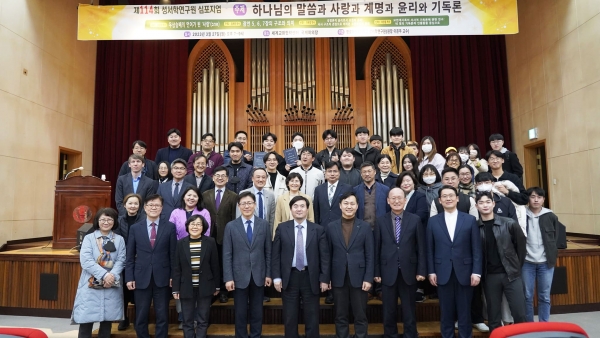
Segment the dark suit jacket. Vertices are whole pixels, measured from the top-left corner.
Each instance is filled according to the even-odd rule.
[[[305,256],[308,260],[307,264],[311,289],[314,295],[320,294],[320,282],[325,283],[330,283],[326,276],[329,268],[329,256],[327,239],[325,231],[323,227],[317,224],[307,221]],[[272,251],[272,278],[282,278],[282,288],[286,290],[290,279],[294,254],[296,249],[295,242],[295,234],[297,231],[294,220],[290,220],[279,224],[275,233]]]
[[[126,215],[126,211],[123,204],[123,200],[126,195],[134,192],[133,189],[133,179],[130,173],[125,175],[120,176],[117,180],[115,191],[115,200],[117,208],[119,215]],[[158,181],[153,180],[142,174],[138,183],[137,192],[142,198],[140,209],[143,204],[147,196],[151,195],[156,193],[158,188]]]
[[[389,192],[389,188],[383,184],[378,182],[373,183],[376,185],[375,194],[376,218],[380,217],[391,211],[387,201],[387,196]],[[356,194],[358,201],[358,209],[356,215],[357,218],[362,219],[364,218],[365,211],[364,207],[365,197],[365,185],[366,184],[362,183],[355,187],[354,186],[354,191]]]
[[[179,190],[179,194],[172,195],[172,181],[167,182],[158,186],[157,193],[163,197],[163,209],[161,215],[169,218],[173,210],[182,207],[181,202],[181,195],[186,188],[190,187],[195,187],[195,184],[193,185],[189,183],[182,179]]]
[[[504,162],[502,166],[503,170],[503,171],[511,173],[515,175],[521,180],[522,180],[523,172],[523,168],[515,152],[507,151],[504,154]]]
[[[160,148],[157,152],[154,160],[157,164],[163,161],[167,161],[167,162],[171,163],[171,161],[169,161],[169,150],[170,146],[168,147]],[[180,148],[182,148],[182,152],[180,158],[186,161],[186,164],[189,158],[193,153],[192,150],[189,149],[181,145]]]
[[[130,227],[128,239],[125,277],[126,282],[135,281],[137,289],[144,289],[148,287],[152,276],[154,279],[154,283],[159,287],[169,287],[169,278],[172,278],[172,264],[174,260],[176,252],[176,236],[175,225],[168,221],[167,217],[161,217],[158,223],[157,233],[154,248],[151,246],[147,228],[147,219],[145,218]]]
[[[223,282],[234,281],[236,288],[247,288],[250,282],[251,276],[256,285],[261,286],[265,284],[265,278],[271,276],[271,253],[272,245],[271,236],[268,222],[258,217],[254,217],[254,223],[252,240],[251,244],[248,240],[243,219],[244,218],[240,217],[226,224],[223,240]]]
[[[204,236],[203,235],[200,254],[200,267],[198,292],[200,297],[205,297],[213,295],[220,282],[220,269],[216,244],[213,238]],[[180,293],[180,298],[193,298],[192,272],[190,246],[190,239],[188,235],[177,242],[176,256],[173,268],[173,276],[172,291]]]
[[[453,241],[451,241],[445,220],[445,213],[441,213],[429,219],[427,230],[427,246],[428,274],[437,274],[437,283],[441,285],[448,283],[453,268],[458,281],[462,286],[469,286],[471,274],[482,274],[482,248],[480,235],[476,219],[471,215],[458,211],[457,222]]]
[[[329,183],[325,183],[317,186],[314,193],[313,206],[315,221],[317,223],[324,227],[335,220],[341,218],[342,214],[339,205],[339,200],[340,196],[347,192],[352,190],[351,186],[338,181],[331,206],[329,205],[328,196],[328,191]]]
[[[430,206],[427,202],[426,195],[416,190],[411,197],[408,203],[405,208],[405,210],[420,217],[422,225],[426,228],[430,214],[429,210]]]
[[[209,176],[205,174],[199,186],[197,185],[196,180],[195,174],[192,172],[193,173],[189,174],[184,177],[184,181],[185,181],[197,188],[200,194],[201,194],[210,189],[214,189],[214,183],[213,179]]]
[[[377,172],[375,179],[378,182],[383,184],[387,186],[390,190],[396,186],[396,181],[399,175],[392,172],[389,173],[385,180],[382,180],[379,172]]]
[[[357,218],[355,218],[354,227],[347,247],[342,233],[341,222],[341,218],[331,223],[326,227],[326,231],[328,239],[331,266],[330,270],[329,279],[333,287],[343,287],[347,267],[352,287],[361,289],[363,281],[373,283],[374,273],[374,241],[371,226],[367,223]]]
[[[157,164],[153,161],[146,158],[145,159],[145,163],[143,173],[145,170],[145,176],[146,176],[154,180],[158,180],[159,177],[158,172],[158,168]],[[119,176],[121,176],[131,172],[131,168],[129,167],[128,163],[130,162],[126,161],[122,164],[122,166],[119,172]]]
[[[216,197],[214,189],[208,190],[202,194],[205,207],[209,212],[211,217],[211,236],[215,237],[216,241],[220,246],[223,242],[223,237],[226,224],[232,221],[236,218],[236,212],[237,206],[236,202],[237,196],[233,191],[223,188],[224,192],[223,192],[219,210],[216,209],[215,200]]]
[[[400,242],[397,244],[395,240],[395,224],[392,220],[392,216],[391,212],[377,219],[374,231],[375,241],[375,276],[381,276],[383,285],[392,286],[396,283],[399,266],[404,280],[409,285],[416,284],[416,275],[427,276],[425,228],[422,224],[419,217],[404,210],[401,221]]]

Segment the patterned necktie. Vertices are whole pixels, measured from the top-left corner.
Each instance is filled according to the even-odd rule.
[[[329,189],[328,198],[329,204],[331,207],[333,199],[335,191],[335,189],[334,185],[330,185]]]
[[[247,222],[246,220],[247,228],[247,236],[249,243],[252,243],[252,237],[253,233],[251,224],[253,223],[249,220]]]
[[[303,233],[302,234],[303,225],[299,224],[296,226],[298,229],[296,241],[296,269],[301,270],[303,270],[305,266],[304,252],[305,252],[304,246]]]
[[[258,204],[258,208],[259,210],[258,215],[261,219],[265,219],[264,216],[264,207],[262,195],[262,192],[258,192],[259,199]]]
[[[398,216],[396,216],[395,219],[395,233],[396,243],[399,243],[401,230],[401,218]]]
[[[221,189],[218,189],[217,192],[215,204],[216,205],[216,209],[218,210],[220,206],[221,200],[221,191],[222,193]]]
[[[154,248],[156,237],[156,225],[153,221],[151,224],[150,242],[152,248]]]
[[[177,183],[179,182],[175,183],[175,187],[173,191],[173,198],[177,198],[175,197],[179,195],[179,183]]]

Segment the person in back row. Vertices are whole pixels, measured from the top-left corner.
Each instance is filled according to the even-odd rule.
[[[362,181],[361,175],[359,170],[354,167],[355,158],[354,157],[352,148],[345,148],[342,152],[340,160],[341,164],[340,175],[339,181],[343,183],[350,185],[352,187],[359,185]]]
[[[309,196],[312,202],[314,195],[314,191],[316,187],[324,182],[324,178],[323,171],[319,168],[313,166],[313,162],[316,154],[313,148],[309,147],[305,147],[300,151],[301,159],[301,165],[291,170],[290,173],[297,173],[301,175],[304,180],[303,185],[301,191],[305,194]]]
[[[195,167],[194,163],[197,155],[204,155],[206,159],[206,165],[204,173],[210,177],[212,177],[214,168],[224,164],[224,159],[222,155],[214,151],[215,143],[215,138],[214,134],[210,133],[206,133],[201,136],[201,151],[197,152],[190,156],[188,160],[187,169],[188,175],[193,173]]]
[[[420,152],[418,157],[419,165],[419,170],[421,170],[424,166],[428,164],[432,164],[437,169],[440,176],[446,164],[444,157],[437,152],[437,148],[434,139],[430,136],[425,136],[421,142],[421,146],[422,152]]]
[[[157,163],[153,161],[146,158],[145,155],[147,150],[147,146],[145,142],[141,140],[135,140],[132,145],[132,153],[138,155],[142,156],[144,159],[144,167],[141,173],[154,180],[158,180],[158,168]],[[129,159],[123,163],[119,172],[118,176],[121,176],[131,172],[131,168],[129,166]]]
[[[176,128],[171,128],[167,133],[168,140],[169,146],[164,148],[158,149],[154,161],[157,163],[164,161],[171,163],[178,158],[183,159],[186,163],[186,171],[187,169],[187,162],[190,156],[194,153],[189,149],[181,145],[181,134],[180,130]]]
[[[133,153],[129,158],[130,173],[124,175],[119,177],[115,188],[115,200],[119,216],[123,216],[127,214],[123,202],[124,196],[132,193],[140,195],[142,199],[142,203],[145,198],[150,195],[155,194],[158,188],[158,182],[151,179],[145,175],[142,174],[145,160],[142,156]]]
[[[384,155],[389,155],[391,163],[391,171],[395,174],[402,172],[402,160],[406,154],[413,154],[412,148],[406,146],[403,139],[403,129],[399,127],[395,127],[389,130],[390,141],[390,145],[382,149],[381,154]]]
[[[323,132],[322,137],[325,144],[326,148],[320,151],[316,156],[315,161],[318,163],[320,167],[324,168],[326,163],[333,161],[337,162],[340,160],[341,150],[336,148],[338,135],[336,131],[332,129],[328,129]]]
[[[356,129],[355,134],[357,142],[352,152],[355,159],[354,164],[354,168],[360,169],[362,163],[367,162],[376,163],[376,159],[380,152],[369,143],[369,128],[362,126]]]
[[[488,161],[492,176],[493,176],[496,183],[494,185],[499,191],[518,205],[526,205],[528,202],[527,194],[521,180],[517,175],[505,172],[503,168],[504,160],[504,155],[499,151],[493,150],[488,153]]]
[[[504,139],[503,135],[499,134],[492,134],[489,139],[491,148],[495,151],[499,151],[503,155],[504,161],[502,167],[504,171],[516,175],[521,181],[523,174],[523,169],[516,154],[510,151],[504,147]]]

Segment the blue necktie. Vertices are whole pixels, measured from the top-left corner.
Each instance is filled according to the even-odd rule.
[[[258,204],[259,211],[258,215],[261,219],[265,219],[264,216],[264,205],[263,203],[262,192],[258,192],[259,199]]]
[[[247,236],[249,243],[252,243],[252,227],[251,225],[252,223],[249,219],[247,222],[246,220],[247,228]]]
[[[401,218],[398,216],[396,216],[395,219],[395,233],[396,243],[399,243],[400,236],[401,230]]]

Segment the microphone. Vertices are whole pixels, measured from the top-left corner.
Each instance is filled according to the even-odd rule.
[[[73,173],[84,169],[84,168],[82,165],[81,167],[75,168],[73,169],[64,176],[63,180],[67,179],[69,175]]]

